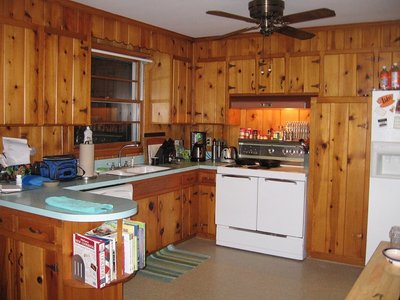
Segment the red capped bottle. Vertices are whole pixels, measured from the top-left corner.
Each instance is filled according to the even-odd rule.
[[[390,74],[387,69],[386,66],[383,66],[381,71],[380,74],[379,79],[380,85],[380,89],[385,90],[387,90],[391,88],[391,85]]]

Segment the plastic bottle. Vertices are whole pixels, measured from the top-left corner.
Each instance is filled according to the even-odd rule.
[[[390,84],[391,82],[390,78],[390,74],[387,70],[386,66],[383,66],[381,71],[380,74],[379,79],[380,85],[380,89],[385,90],[387,90],[391,88]]]
[[[391,72],[391,88],[394,89],[399,89],[400,87],[400,82],[399,69],[397,63],[395,63],[392,65]]]
[[[84,132],[84,144],[92,144],[93,142],[93,137],[92,139],[93,134],[89,126],[87,126],[85,131]]]
[[[22,184],[22,175],[18,174],[17,176],[16,174],[16,185],[17,185],[21,186]]]

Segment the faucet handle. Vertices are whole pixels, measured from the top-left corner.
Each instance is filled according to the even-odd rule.
[[[123,167],[129,167],[128,163],[129,162],[125,160]]]

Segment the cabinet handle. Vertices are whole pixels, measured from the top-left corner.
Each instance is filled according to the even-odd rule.
[[[29,227],[29,231],[35,234],[42,234],[43,232],[41,230],[33,228],[34,227]]]
[[[222,175],[223,179],[224,177],[233,178],[241,178],[251,180],[251,177],[247,176],[233,175]]]
[[[21,270],[23,269],[22,261],[23,255],[21,252],[20,254],[17,261],[18,266],[22,269]]]
[[[11,248],[8,254],[8,260],[12,266],[14,264],[14,260],[12,259],[13,257],[13,252]]]
[[[58,272],[58,265],[56,264],[46,264],[46,267],[50,269],[50,270],[54,272]]]
[[[287,183],[291,183],[297,185],[297,181],[284,179],[270,178],[266,178],[263,180],[268,181],[278,182]]]

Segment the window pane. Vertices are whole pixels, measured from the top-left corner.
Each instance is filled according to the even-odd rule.
[[[136,97],[136,92],[137,84],[130,82],[106,79],[92,78],[91,82],[92,86],[91,91],[91,97],[109,99],[107,98],[130,100],[136,100],[137,96]]]
[[[111,122],[123,122],[138,121],[137,115],[138,115],[137,109],[138,104],[118,103],[96,102],[92,102],[91,104],[92,118],[92,122],[95,123],[104,122],[102,123]]]
[[[121,142],[128,142],[132,141],[132,137],[136,135],[133,131],[139,124],[99,124],[91,126],[91,130],[93,131],[93,143],[96,144],[106,143]],[[83,133],[86,128],[85,126],[76,126],[74,134],[75,136],[75,144],[83,143]]]
[[[110,77],[129,80],[136,79],[136,75],[133,79],[132,77],[133,71],[132,62],[103,57],[92,56],[92,76],[99,76]]]

